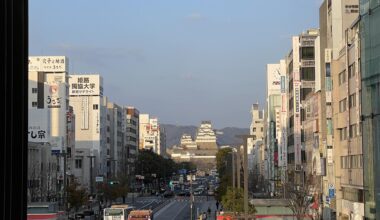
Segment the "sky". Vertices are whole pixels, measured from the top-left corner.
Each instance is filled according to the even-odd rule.
[[[112,101],[120,105],[136,106],[143,113],[158,117],[160,123],[168,123],[180,125],[199,125],[202,120],[211,120],[215,128],[232,127],[248,128],[251,120],[250,109],[252,104],[258,102],[264,109],[266,89],[265,85],[266,63],[278,63],[291,49],[291,36],[297,35],[310,28],[318,28],[320,0],[282,0],[266,1],[244,0],[235,1],[229,0],[136,0],[132,1],[126,0],[68,0],[62,1],[34,0],[29,2],[29,55],[63,55],[69,58],[69,73],[78,73],[82,74],[97,73],[102,75],[104,82],[104,93]]]

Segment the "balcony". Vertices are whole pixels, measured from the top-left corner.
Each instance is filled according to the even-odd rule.
[[[302,59],[301,62],[301,66],[304,67],[314,67],[315,65],[315,61],[313,60],[306,60]]]

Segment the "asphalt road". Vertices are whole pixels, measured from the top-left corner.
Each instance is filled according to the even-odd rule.
[[[170,219],[177,220],[187,220],[191,219],[191,202],[189,197],[179,197],[172,199],[163,207],[156,212],[155,211],[154,218],[156,220],[166,220]],[[211,214],[208,219],[215,219],[216,201],[212,197],[200,196],[196,196],[194,200],[193,207],[193,219],[197,219],[197,216],[204,212],[207,213],[209,206],[211,210]]]

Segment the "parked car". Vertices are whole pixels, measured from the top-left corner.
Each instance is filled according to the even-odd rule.
[[[175,196],[174,195],[174,193],[172,191],[168,190],[169,191],[165,191],[163,194],[163,197],[168,198]]]

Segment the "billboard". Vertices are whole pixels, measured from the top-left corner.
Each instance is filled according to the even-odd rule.
[[[66,96],[66,85],[63,83],[50,83],[49,85],[48,83],[47,89],[45,86],[45,90],[48,90],[43,94],[47,94],[45,96],[45,103],[47,104],[47,108],[58,108],[60,109],[63,105],[63,108],[65,108]]]
[[[69,91],[69,95],[71,96],[75,95],[76,96],[92,96],[90,95],[102,96],[103,94],[103,81],[101,76],[99,75],[70,75],[69,82],[69,87],[70,87]]]
[[[300,91],[301,87],[299,79],[299,74],[298,72],[294,72],[294,80],[293,84],[294,88],[294,149],[295,163],[296,165],[300,165],[302,164],[301,153],[302,149],[301,144],[301,121],[300,100]]]
[[[46,143],[50,141],[50,111],[47,109],[29,109],[28,112],[28,142],[41,143]]]
[[[64,56],[30,56],[28,62],[28,71],[45,72],[67,72],[68,70],[68,59]]]

